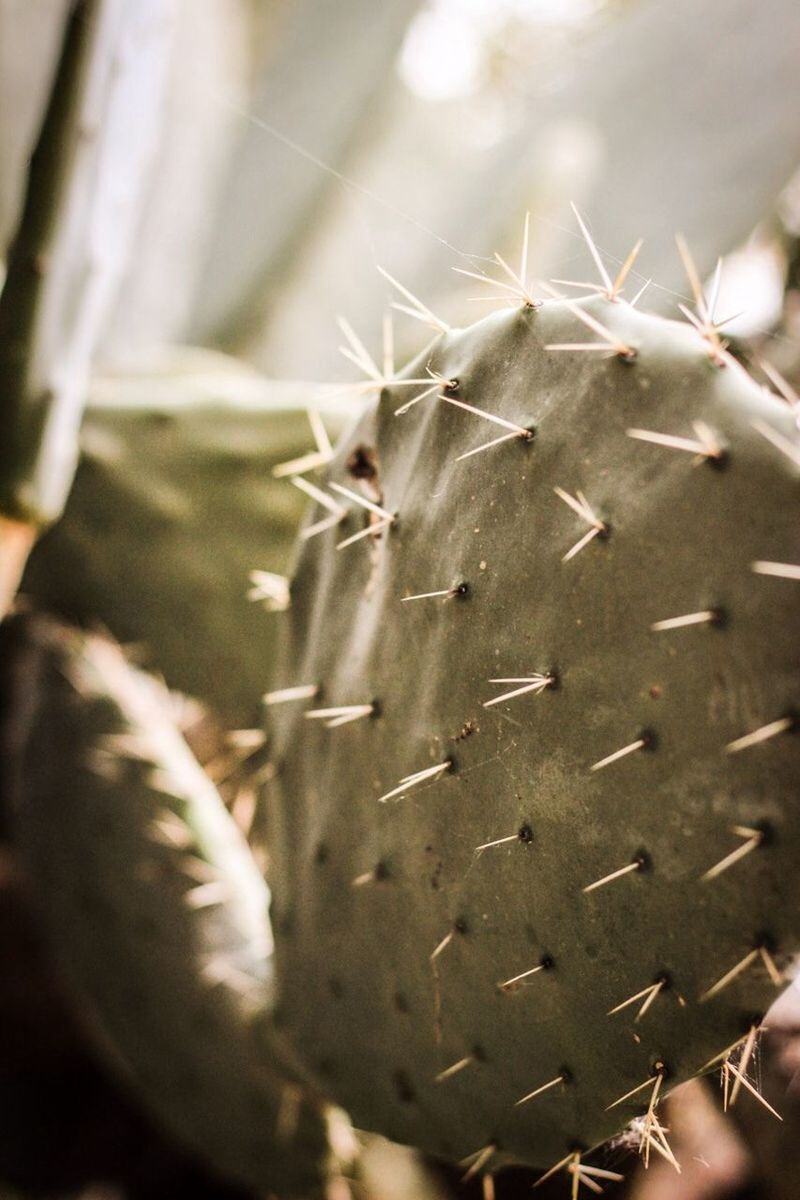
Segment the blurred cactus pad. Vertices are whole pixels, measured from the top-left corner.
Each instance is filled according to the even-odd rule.
[[[635,1119],[642,1150],[670,1154],[656,1106],[677,1083],[723,1062],[733,1071],[800,946],[797,707],[800,702],[800,442],[790,406],[758,386],[729,354],[701,295],[691,325],[649,316],[623,302],[613,289],[575,301],[531,299],[459,331],[447,328],[392,382],[338,449],[326,478],[327,501],[309,519],[328,525],[304,542],[293,580],[280,663],[267,698],[275,771],[267,796],[280,1023],[318,1081],[362,1126],[447,1157],[477,1156],[486,1171],[508,1162],[566,1166]],[[403,384],[428,375],[431,387]]]
[[[312,440],[307,413],[298,400],[309,391],[301,385],[267,383],[223,356],[185,350],[172,369],[108,380],[85,415],[78,472],[62,519],[48,531],[30,559],[22,590],[58,614],[85,625],[100,621],[120,642],[133,643],[148,666],[162,673],[170,686],[206,701],[231,724],[248,724],[257,719],[266,676],[274,653],[275,620],[245,599],[253,570],[286,571],[304,506],[301,493],[272,475],[275,466],[303,455]],[[324,416],[332,433],[343,430],[345,418],[328,404]]]

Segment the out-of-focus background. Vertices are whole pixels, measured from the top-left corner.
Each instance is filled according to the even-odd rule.
[[[147,0],[150,16],[130,52],[153,60],[131,84],[125,102],[135,109],[161,88],[150,166],[137,207],[132,241],[97,351],[100,366],[127,370],[164,345],[185,344],[222,348],[276,379],[319,380],[348,377],[349,369],[338,355],[334,317],[342,312],[373,347],[390,289],[374,268],[379,263],[456,324],[486,311],[451,267],[471,267],[493,253],[516,254],[525,212],[531,213],[531,269],[536,277],[584,278],[592,266],[568,205],[577,204],[611,263],[623,259],[637,237],[646,240],[635,270],[640,283],[651,277],[648,304],[670,314],[687,290],[674,242],[675,231],[685,234],[702,274],[710,273],[719,255],[735,255],[723,274],[723,312],[727,290],[746,313],[730,330],[743,335],[775,328],[798,219],[796,171],[800,157],[800,10],[789,0],[668,0],[298,0]],[[5,242],[15,225],[26,163],[46,99],[68,0],[4,0],[0,10],[0,228]],[[416,348],[420,330],[400,326],[399,346]],[[158,49],[168,56],[164,79]],[[118,171],[127,170],[123,142]]]
[[[454,325],[471,322],[495,304],[453,267],[481,271],[494,253],[518,256],[525,214],[530,214],[530,268],[533,278],[593,279],[595,268],[570,206],[577,204],[610,268],[644,237],[628,291],[649,283],[642,304],[671,317],[690,295],[673,236],[682,231],[704,279],[725,255],[718,306],[734,351],[758,373],[764,360],[780,371],[788,390],[800,380],[800,6],[793,0],[317,0],[117,0],[117,20],[136,12],[122,45],[118,86],[99,91],[90,119],[106,139],[100,189],[89,180],[76,204],[73,274],[65,308],[76,328],[90,329],[90,402],[153,405],[159,398],[292,396],[294,402],[318,401],[321,385],[347,383],[356,373],[340,354],[336,318],[343,313],[376,356],[392,288],[376,269],[380,265]],[[0,873],[0,1200],[33,1196],[81,1200],[219,1199],[249,1196],[173,1144],[107,1071],[45,950],[13,855],[3,851]],[[746,1101],[724,1119],[710,1087],[694,1083],[672,1130],[683,1176],[659,1163],[608,1193],[646,1200],[788,1200],[800,1194],[797,1014],[789,996],[765,1040],[761,1068],[764,1093],[782,1109],[781,1126]],[[70,0],[0,0],[0,240],[5,254],[20,217],[27,171],[56,68]],[[480,1195],[479,1184],[459,1185],[458,1175],[373,1145],[371,1166],[352,1191],[379,1200],[428,1200]],[[393,333],[399,362],[415,353],[427,336],[414,321],[396,314]],[[533,1177],[513,1173],[496,1181],[498,1196],[526,1195]],[[362,403],[358,392],[332,390],[329,403],[346,412]],[[563,1178],[540,1195],[567,1194]]]

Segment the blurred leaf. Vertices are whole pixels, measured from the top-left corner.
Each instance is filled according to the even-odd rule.
[[[242,125],[235,107],[248,108],[254,64],[253,43],[259,21],[267,26],[275,8],[274,0],[202,0],[176,0],[177,26],[159,122],[159,141],[155,163],[136,227],[137,255],[129,265],[101,346],[102,362],[123,370],[135,365],[140,354],[160,345],[186,340],[193,305],[210,243],[218,225],[228,226],[225,194]],[[203,288],[216,288],[214,279],[203,281]]]
[[[31,167],[22,219],[8,257],[8,272],[0,301],[0,512],[9,517],[40,524],[58,515],[69,486],[77,450],[77,434],[95,342],[130,252],[133,224],[154,149],[164,70],[170,43],[172,0],[143,0],[133,7],[122,0],[99,0],[75,5],[68,25],[59,70]]]
[[[50,0],[49,4],[33,3],[28,0],[0,0],[0,257],[5,257],[6,248],[16,226],[27,164],[40,124],[53,76],[70,0]]]
[[[470,322],[493,307],[468,300],[476,291],[448,269],[454,265],[469,266],[441,238],[471,255],[517,254],[525,210],[531,210],[531,269],[534,276],[584,278],[593,267],[568,204],[572,199],[581,207],[600,246],[620,262],[640,235],[646,241],[627,294],[650,275],[663,288],[687,291],[674,241],[676,230],[685,233],[702,273],[711,272],[717,256],[731,250],[773,209],[777,195],[800,162],[800,84],[796,48],[800,41],[800,7],[792,0],[767,0],[757,7],[745,0],[630,1],[582,40],[559,70],[556,82],[534,62],[518,65],[513,103],[488,90],[457,101],[430,103],[398,90],[382,117],[379,134],[348,169],[364,190],[332,193],[286,277],[273,287],[273,308],[247,341],[247,354],[265,370],[289,376],[301,366],[318,377],[340,373],[332,321],[344,311],[371,345],[376,343],[388,290],[373,270],[376,259],[455,324]],[[653,286],[645,303],[674,312],[675,297]],[[321,335],[310,341],[307,322],[312,311]]]
[[[252,120],[242,118],[240,147],[232,163],[214,240],[198,294],[195,323],[190,332],[197,341],[224,341],[235,346],[243,327],[248,327],[278,298],[271,292],[285,263],[303,249],[316,206],[341,187],[332,172],[311,161],[314,157],[333,168],[341,166],[349,148],[363,137],[376,105],[380,104],[403,34],[419,0],[294,0],[275,15],[265,69],[252,106]],[[263,123],[295,142],[295,148],[285,145]]]

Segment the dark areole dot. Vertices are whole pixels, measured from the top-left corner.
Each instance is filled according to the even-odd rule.
[[[348,472],[353,478],[368,481],[374,481],[378,476],[376,450],[372,447],[361,444],[354,448],[347,459],[346,468]]]
[[[631,862],[638,864],[640,874],[650,872],[653,868],[652,859],[646,850],[642,848],[636,851]]]
[[[404,1103],[410,1104],[415,1102],[416,1094],[412,1084],[407,1074],[401,1069],[396,1069],[392,1075],[392,1082],[396,1093],[399,1099]]]

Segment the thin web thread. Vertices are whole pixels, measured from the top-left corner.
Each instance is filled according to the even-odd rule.
[[[479,262],[494,263],[494,259],[465,251],[456,246],[399,206],[333,167],[289,135],[245,108],[217,93],[211,93],[211,98],[218,104],[260,130],[343,185],[347,189],[371,201],[447,249],[460,258],[471,263]],[[694,304],[694,297],[670,288],[632,268],[629,276],[643,283],[649,281],[651,287],[684,304]],[[530,213],[533,220],[583,245],[584,241],[581,234],[550,219],[535,213]],[[794,345],[794,339],[767,329],[755,328],[747,337],[759,336]],[[624,260],[598,244],[597,249],[612,263],[621,266]]]

